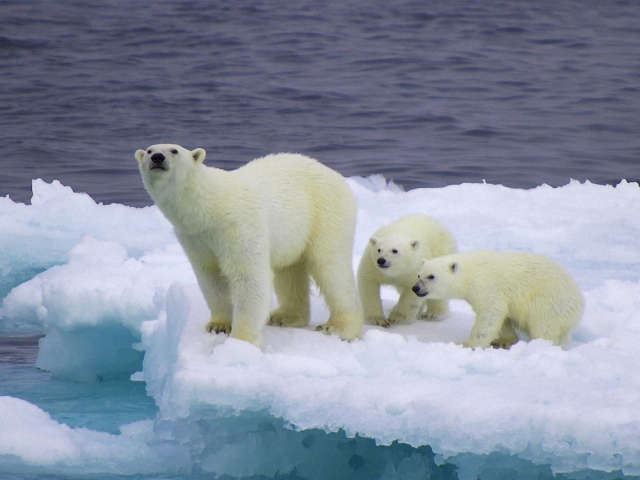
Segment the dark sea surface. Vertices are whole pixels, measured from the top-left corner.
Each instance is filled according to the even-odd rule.
[[[528,189],[544,183],[559,187],[573,178],[601,184],[640,180],[640,1],[543,0],[485,1],[249,1],[13,0],[0,1],[0,195],[27,203],[31,195],[31,179],[57,180],[102,202],[141,206],[151,204],[139,178],[133,152],[154,143],[178,143],[190,149],[203,146],[207,151],[207,164],[230,169],[270,152],[291,151],[311,155],[347,176],[381,174],[408,189],[484,181]]]

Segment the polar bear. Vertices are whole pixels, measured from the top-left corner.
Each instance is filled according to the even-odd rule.
[[[423,261],[413,290],[418,296],[439,299],[459,298],[468,302],[477,315],[466,345],[472,347],[486,347],[490,346],[508,348],[519,340],[514,327],[532,338],[547,339],[557,345],[565,345],[568,340],[570,331],[579,321],[582,315],[584,302],[581,292],[570,274],[560,265],[544,255],[531,252],[474,250]]]
[[[310,276],[315,281],[330,310],[329,320],[316,329],[350,340],[360,335],[362,320],[352,266],[352,254],[357,208],[349,186],[341,175],[311,158],[297,154],[273,154],[252,161],[232,172],[203,165],[206,153],[201,147],[191,151],[175,144],[158,144],[135,152],[145,188],[160,210],[173,225],[178,239],[187,254],[211,313],[207,331],[230,333],[234,337],[261,346],[263,324],[298,327],[308,325],[310,318]],[[272,286],[275,290],[279,306],[270,313]]]
[[[444,300],[419,299],[412,291],[422,259],[435,257],[456,252],[457,248],[453,235],[444,225],[430,217],[416,214],[402,217],[394,222],[378,229],[370,239],[360,260],[357,276],[359,294],[365,319],[369,323],[386,327],[394,323],[409,323],[424,311],[423,318],[435,319],[448,315],[448,302]],[[384,315],[380,295],[380,285],[393,285],[400,294],[399,300],[386,319]]]

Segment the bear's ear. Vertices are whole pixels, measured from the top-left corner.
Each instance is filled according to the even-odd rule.
[[[375,237],[371,237],[369,241],[372,246],[375,246],[377,242],[377,239]]]
[[[201,148],[197,148],[191,152],[193,158],[196,163],[202,163],[204,160],[206,156],[206,152],[205,150]]]
[[[457,263],[456,262],[452,262],[454,263],[451,263],[450,268],[451,272],[455,273],[457,271],[458,267]]]
[[[145,150],[138,149],[135,153],[135,158],[136,158],[138,162],[141,162],[146,152]]]
[[[416,250],[419,246],[419,242],[416,240],[415,240],[411,242],[411,245],[412,249]]]

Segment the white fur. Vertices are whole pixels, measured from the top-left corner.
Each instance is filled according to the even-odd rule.
[[[303,326],[308,324],[310,315],[309,296],[311,275],[324,296],[330,311],[329,319],[319,330],[350,340],[360,335],[362,320],[351,262],[357,208],[351,190],[341,175],[309,157],[295,154],[270,155],[250,162],[237,170],[227,171],[203,165],[206,152],[202,149],[188,150],[178,145],[160,144],[135,152],[145,187],[158,207],[174,226],[176,234],[190,261],[211,312],[207,330],[230,333],[234,337],[260,345],[262,341],[261,328],[266,323],[284,326]],[[153,169],[153,154],[164,154],[164,169]],[[279,307],[269,314],[272,286],[276,291]]]
[[[448,312],[448,301],[419,299],[412,291],[422,259],[435,257],[456,252],[456,244],[453,236],[445,226],[433,218],[421,215],[407,215],[377,230],[369,241],[362,256],[358,270],[358,288],[365,319],[369,323],[386,327],[393,323],[408,323],[416,319],[426,307],[423,317],[432,319],[446,316]],[[380,285],[393,285],[400,294],[398,302],[386,319],[384,315],[380,295]],[[381,267],[378,262],[384,262]]]
[[[530,252],[501,252],[481,250],[475,250],[424,261],[420,269],[419,279],[414,288],[414,293],[437,299],[459,298],[468,302],[476,314],[475,322],[466,345],[473,347],[499,346],[507,348],[519,340],[514,327],[524,332],[531,338],[547,339],[558,345],[564,345],[568,339],[570,331],[580,320],[583,310],[583,297],[578,287],[569,273],[560,265],[544,255]]]

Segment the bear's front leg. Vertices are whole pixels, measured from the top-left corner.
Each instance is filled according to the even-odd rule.
[[[491,342],[491,346],[495,348],[509,349],[513,345],[518,342],[519,339],[517,334],[510,319],[506,319],[503,325],[500,333],[499,338]]]
[[[270,271],[268,263],[266,269],[247,268],[234,277],[229,278],[233,308],[233,316],[230,336],[242,340],[247,341],[259,347],[262,345],[262,329],[268,320],[271,301],[271,280]]]
[[[359,278],[358,289],[365,320],[368,324],[380,326],[384,327],[388,327],[390,324],[384,314],[380,294],[380,284],[367,280],[363,278]]]
[[[422,298],[418,297],[409,289],[402,292],[397,303],[390,313],[388,318],[389,324],[407,324],[415,320],[424,301]]]
[[[485,348],[491,346],[492,342],[499,338],[507,315],[506,311],[495,308],[487,311],[478,311],[476,317],[474,324],[471,330],[469,338],[463,345],[470,347],[478,347]]]
[[[444,318],[449,315],[449,308],[447,300],[439,300],[427,299],[426,302],[426,311],[421,315],[421,319],[426,320],[439,320]]]
[[[212,333],[222,333],[229,334],[231,330],[232,316],[233,307],[231,301],[231,292],[228,284],[220,272],[216,264],[212,262],[206,267],[201,263],[192,262],[198,283],[209,308],[211,313],[209,322],[205,325],[205,331]]]

